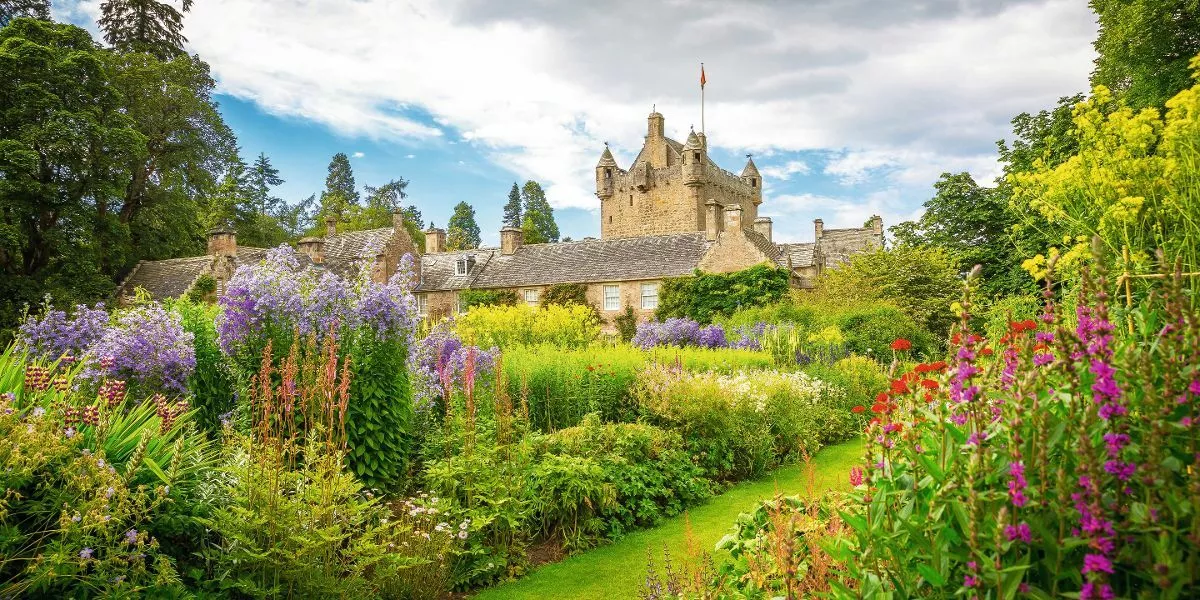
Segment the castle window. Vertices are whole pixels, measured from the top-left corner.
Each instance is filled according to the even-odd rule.
[[[750,181],[751,185],[752,188],[756,187],[757,180],[752,178]]]
[[[620,309],[619,286],[617,285],[604,285],[603,288],[604,310],[609,311],[615,311]]]
[[[694,162],[699,163],[700,161],[700,153],[698,152],[694,152],[693,156],[694,158]]]
[[[606,168],[605,171],[605,177],[606,181],[611,179],[612,172],[611,168]]]
[[[633,206],[633,197],[632,193],[629,197],[629,205],[632,206]]]
[[[609,224],[613,223],[612,222],[612,215],[609,215],[608,220]]]
[[[536,289],[527,289],[523,291],[525,301],[528,305],[536,307],[539,303],[540,297],[540,290]]]
[[[428,317],[428,294],[417,294],[418,314],[421,317]]]
[[[656,283],[642,283],[640,287],[641,295],[641,309],[656,309],[658,305],[658,293],[659,285]]]

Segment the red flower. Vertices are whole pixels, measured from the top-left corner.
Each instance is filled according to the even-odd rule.
[[[903,338],[899,338],[892,342],[891,349],[895,351],[906,351],[911,349],[912,345],[910,341]]]
[[[923,397],[926,402],[933,402],[935,398],[934,398],[933,394],[929,392],[925,392]]]
[[[946,370],[948,367],[948,363],[944,361],[938,361],[931,364],[931,369],[939,371]]]
[[[921,385],[925,388],[931,390],[935,390],[939,388],[939,384],[937,381],[929,379],[925,379],[921,381]]]
[[[882,414],[888,412],[888,408],[887,404],[883,403],[876,403],[871,407],[872,412],[878,414]]]
[[[931,365],[926,363],[920,363],[914,367],[914,372],[922,374],[928,373],[932,371],[933,369]]]
[[[981,349],[981,354],[984,356],[992,356],[994,353],[993,349],[989,347],[988,347]]]
[[[893,394],[904,394],[908,392],[908,388],[907,384],[904,380],[900,379],[901,380],[892,380],[890,389]]]
[[[952,343],[957,345],[961,343],[962,338],[961,333],[956,333],[952,335],[951,340]]]
[[[854,407],[853,406],[852,411],[854,413],[861,413],[865,411],[865,407],[862,405],[858,405]]]
[[[914,370],[906,373],[902,375],[900,379],[905,382],[913,382],[918,380],[921,378],[919,373]]]
[[[876,403],[884,403],[888,402],[889,398],[888,393],[884,392],[880,392],[877,396],[875,400]]]

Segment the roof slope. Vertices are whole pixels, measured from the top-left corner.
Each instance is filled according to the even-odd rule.
[[[377,251],[383,250],[387,242],[392,238],[394,231],[391,227],[340,233],[324,239],[322,249],[325,267],[341,275],[347,274],[363,257],[365,251],[372,247]]]
[[[139,263],[118,289],[118,295],[132,295],[136,289],[141,288],[150,294],[152,298],[161,299],[178,297],[186,293],[198,277],[210,267],[213,257],[207,255],[203,256],[149,261]]]
[[[473,282],[489,263],[494,255],[499,253],[495,248],[481,248],[473,250],[421,255],[421,280],[416,289],[420,291],[429,290],[456,290],[470,288]],[[473,267],[466,275],[458,275],[456,271],[456,264],[459,259],[467,256],[475,256],[475,262]]]
[[[501,288],[548,285],[563,283],[584,283],[664,278],[689,274],[695,269],[710,246],[703,231],[667,235],[524,245],[511,255],[503,255],[493,249],[476,251],[488,254],[488,260],[477,259],[476,275],[470,287],[483,288]],[[423,284],[418,288],[425,291],[441,289],[460,289],[458,279],[439,284],[438,274],[445,268],[442,257],[450,255],[425,255],[422,259]],[[432,274],[425,270],[432,266]]]
[[[813,267],[815,243],[782,243],[777,246],[784,258],[784,262],[790,262],[792,268]]]

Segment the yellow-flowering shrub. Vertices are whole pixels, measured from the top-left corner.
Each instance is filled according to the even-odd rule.
[[[546,344],[562,347],[578,348],[588,346],[600,336],[600,325],[594,310],[589,307],[580,305],[550,305],[538,308],[522,304],[513,306],[484,306],[474,307],[457,319],[455,326],[458,334],[466,343],[484,348],[493,347],[505,348],[514,346]]]

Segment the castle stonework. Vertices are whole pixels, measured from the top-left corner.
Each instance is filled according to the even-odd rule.
[[[721,217],[725,208],[736,206],[742,209],[742,228],[752,228],[758,219],[758,207],[762,202],[762,180],[753,160],[749,159],[740,177],[722,169],[709,158],[707,141],[703,133],[690,132],[685,144],[664,136],[664,115],[653,111],[648,118],[648,131],[642,149],[628,170],[619,167],[609,149],[605,148],[595,170],[596,194],[601,201],[601,239],[702,231],[714,225],[718,232],[724,227]],[[705,204],[715,200],[717,223],[709,223],[711,212]]]

